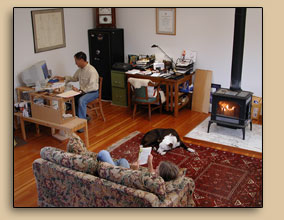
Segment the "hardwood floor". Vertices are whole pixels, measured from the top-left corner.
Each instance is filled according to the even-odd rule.
[[[148,121],[148,117],[147,112],[138,112],[136,115],[135,120],[132,119],[132,113],[128,108],[110,105],[110,102],[103,102],[103,107],[106,119],[105,123],[101,117],[97,117],[94,112],[90,115],[92,120],[88,122],[89,139],[90,145],[89,150],[95,152],[102,150],[136,130],[144,133],[154,128],[174,128],[179,134],[182,137],[208,117],[209,114],[194,112],[185,108],[181,110],[177,118],[173,117],[173,115],[165,113],[159,115],[159,111],[153,112],[151,121]],[[40,157],[40,149],[45,146],[53,146],[65,150],[66,148],[67,141],[61,142],[52,137],[50,129],[45,127],[40,127],[41,131],[41,134],[37,136],[35,130],[35,125],[31,124],[26,126],[27,139],[27,144],[20,146],[14,148],[14,207],[37,207],[37,193],[34,175],[32,169],[32,164],[34,160]],[[184,139],[185,142],[200,144],[207,146],[260,158],[263,155],[259,153],[254,153],[249,151],[239,150],[225,146],[188,139]],[[21,131],[19,129],[14,131],[14,136],[18,136],[21,137]],[[81,138],[83,139],[83,134],[80,134]]]

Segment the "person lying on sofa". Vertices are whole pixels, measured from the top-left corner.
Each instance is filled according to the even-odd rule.
[[[179,173],[179,167],[173,163],[168,161],[161,161],[155,170],[154,168],[153,170],[153,165],[152,163],[153,157],[151,153],[148,157],[147,166],[148,164],[148,171],[153,174],[155,174],[160,176],[165,180],[163,181],[168,181],[173,180],[177,178]],[[98,154],[97,156],[97,160],[99,161],[106,162],[115,166],[119,166],[136,170],[140,169],[139,168],[139,161],[134,162],[133,164],[129,164],[129,162],[124,158],[122,158],[114,162],[109,152],[105,150],[101,150]]]

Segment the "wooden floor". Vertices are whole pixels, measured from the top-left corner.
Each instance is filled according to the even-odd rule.
[[[102,149],[106,149],[110,145],[126,136],[134,131],[139,131],[144,133],[154,128],[175,128],[181,137],[185,136],[188,132],[194,128],[210,115],[209,114],[194,112],[185,108],[181,110],[178,117],[176,119],[172,114],[164,113],[159,115],[159,111],[153,113],[151,121],[148,121],[147,112],[142,111],[137,113],[134,121],[132,118],[132,113],[128,108],[110,105],[110,102],[104,102],[103,107],[106,119],[106,122],[103,122],[102,118],[96,116],[95,112],[89,113],[92,119],[92,120],[88,122],[89,140],[90,144],[89,151],[98,152]],[[67,141],[61,142],[52,137],[50,129],[45,127],[41,127],[41,134],[37,136],[35,131],[35,127],[32,123],[26,127],[28,143],[14,148],[14,207],[37,207],[37,194],[35,180],[32,170],[32,164],[35,159],[39,158],[40,149],[45,146],[53,146],[65,150],[66,148]],[[262,155],[258,153],[232,148],[226,146],[199,141],[191,139],[184,139],[185,142],[192,143],[224,150],[232,152],[260,158]],[[14,135],[21,137],[20,129],[14,131]],[[83,134],[80,134],[83,140]]]

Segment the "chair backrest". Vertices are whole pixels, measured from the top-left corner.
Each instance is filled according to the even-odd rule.
[[[131,84],[132,92],[133,90],[134,99],[137,101],[141,100],[142,102],[151,99],[153,102],[153,97],[155,100],[155,102],[159,102],[159,93],[160,89],[159,84],[155,84],[155,83],[150,82],[149,81],[148,86],[141,86],[141,88],[134,88]],[[150,95],[149,97],[148,89],[151,85],[151,87],[156,87],[156,91],[155,92],[157,93],[155,97],[154,97]],[[154,90],[153,91],[154,93]]]

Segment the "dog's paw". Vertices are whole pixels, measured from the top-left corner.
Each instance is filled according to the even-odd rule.
[[[152,150],[157,151],[157,148],[155,147],[152,148],[154,149]]]
[[[166,152],[162,152],[159,154],[164,155],[166,154]]]
[[[191,148],[187,148],[188,151],[194,153],[195,151],[195,150]]]

